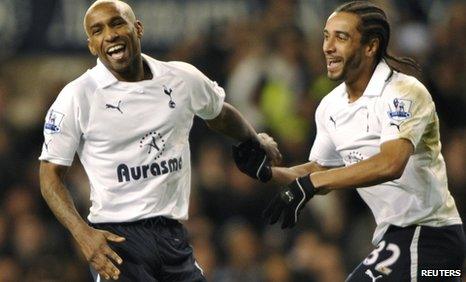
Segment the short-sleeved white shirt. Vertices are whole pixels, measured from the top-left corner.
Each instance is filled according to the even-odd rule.
[[[88,218],[92,223],[111,222],[127,222],[155,216],[164,216],[175,219],[187,219],[191,177],[190,158],[190,151],[188,139],[194,115],[207,119],[214,119],[221,111],[225,95],[223,89],[205,76],[193,66],[180,62],[161,62],[143,54],[143,59],[147,62],[153,75],[153,79],[136,82],[119,82],[106,67],[97,59],[97,65],[69,84],[63,89],[47,113],[44,129],[44,143],[40,160],[45,160],[60,165],[71,166],[75,153],[77,153],[90,181],[90,196],[92,204]]]
[[[442,226],[462,223],[454,202],[448,188],[445,163],[440,150],[439,122],[431,96],[425,87],[416,78],[397,72],[392,72],[387,64],[382,61],[378,65],[363,94],[359,99],[350,104],[344,83],[338,86],[324,98],[318,107],[315,117],[317,128],[317,135],[308,159],[324,166],[348,166],[371,157],[380,152],[380,145],[386,141],[402,138],[409,140],[415,146],[415,152],[409,159],[401,178],[374,186],[356,189],[371,210],[377,223],[373,239],[374,245],[380,240],[390,224],[402,227],[415,224],[431,226]]]

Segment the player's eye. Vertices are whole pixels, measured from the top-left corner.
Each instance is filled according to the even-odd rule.
[[[348,40],[348,36],[344,35],[338,35],[337,38],[339,41],[344,41]]]
[[[92,35],[97,35],[101,33],[101,29],[99,28],[97,29],[92,29],[91,32]]]
[[[121,19],[117,19],[119,20],[115,20],[112,24],[114,26],[120,26],[124,24],[125,22]]]

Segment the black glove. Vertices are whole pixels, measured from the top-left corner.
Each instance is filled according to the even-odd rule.
[[[264,183],[269,181],[272,177],[272,172],[269,160],[264,149],[261,148],[259,142],[251,139],[241,143],[237,146],[232,146],[232,151],[234,160],[236,164],[240,171],[255,179],[257,179]]]
[[[297,221],[300,212],[307,202],[314,196],[317,191],[310,180],[310,174],[298,178],[289,184],[280,192],[275,196],[264,211],[263,215],[270,224],[275,224],[279,219],[283,213],[283,219],[281,227],[282,229],[294,227]]]

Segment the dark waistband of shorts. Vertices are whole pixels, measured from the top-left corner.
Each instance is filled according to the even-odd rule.
[[[99,223],[95,223],[89,222],[89,225],[95,227],[112,225],[115,226],[133,226],[137,225],[150,226],[171,226],[180,225],[179,221],[174,219],[172,219],[162,216],[155,216],[157,217],[153,217],[127,222],[113,222]]]
[[[421,225],[409,225],[411,226],[402,227],[394,225],[390,225],[386,233],[396,232],[397,231],[414,229],[418,226],[420,226],[424,229],[429,230],[462,230],[462,224],[454,224],[456,225],[451,225],[436,227]]]

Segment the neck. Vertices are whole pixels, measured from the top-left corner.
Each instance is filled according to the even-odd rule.
[[[363,67],[360,72],[355,75],[353,79],[349,78],[345,82],[349,100],[350,103],[355,101],[360,98],[363,94],[374,72],[376,64],[371,62],[370,67]]]

